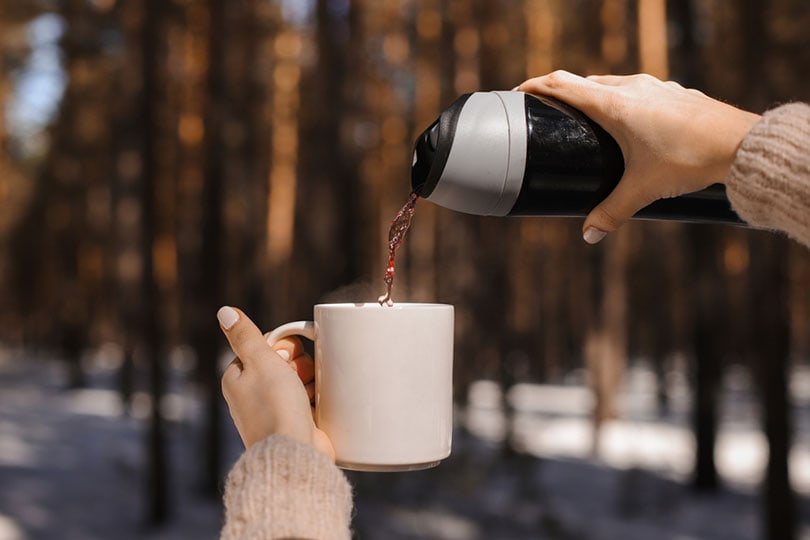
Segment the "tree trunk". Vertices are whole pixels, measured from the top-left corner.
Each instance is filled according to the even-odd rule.
[[[201,312],[211,316],[211,329],[199,329],[197,353],[202,371],[202,378],[206,399],[205,472],[205,490],[212,497],[218,497],[222,478],[222,426],[221,415],[222,399],[219,381],[219,354],[222,348],[222,338],[216,330],[213,317],[222,301],[222,213],[224,173],[222,134],[225,102],[224,88],[225,0],[209,0],[208,57],[204,119],[204,179],[202,195],[202,230],[200,295],[201,299]]]
[[[627,263],[630,243],[629,230],[621,230],[613,234],[608,244],[592,248],[595,252],[592,256],[602,259],[592,267],[593,279],[600,281],[594,289],[594,312],[588,325],[589,330],[585,341],[585,354],[590,384],[594,393],[595,407],[593,414],[593,453],[598,456],[601,430],[607,420],[616,418],[618,414],[617,397],[620,389],[627,363]]]
[[[526,76],[531,77],[539,76],[551,72],[555,65],[555,56],[554,56],[561,18],[556,11],[556,2],[552,0],[525,0],[523,12],[526,20]]]
[[[420,0],[417,13],[416,30],[417,39],[414,54],[416,84],[413,108],[414,125],[410,129],[410,140],[413,141],[437,116],[441,110],[441,82],[442,76],[440,58],[442,21],[440,0]],[[437,248],[437,208],[431,204],[420,204],[414,234],[409,239],[409,248],[408,255],[413,269],[409,286],[415,300],[426,301],[436,301],[438,281]]]
[[[791,444],[791,409],[789,400],[790,392],[788,376],[789,371],[790,337],[788,302],[788,241],[784,238],[758,231],[750,236],[751,266],[751,309],[756,309],[758,316],[753,319],[754,327],[748,330],[752,337],[754,369],[758,381],[763,409],[763,428],[769,444],[767,471],[762,493],[764,505],[763,537],[772,540],[792,540],[797,538],[796,498],[791,486],[788,467]]]
[[[301,70],[299,60],[303,46],[301,33],[294,25],[289,25],[276,35],[274,51],[275,57],[271,112],[270,118],[272,131],[266,229],[266,246],[268,258],[268,303],[270,307],[271,320],[278,322],[288,319],[290,310],[295,308],[300,294],[300,286],[293,287],[292,263],[296,222],[296,207],[299,196],[298,190],[297,171],[300,144],[299,135],[299,119]]]
[[[752,233],[749,242],[751,257],[751,311],[756,310],[756,317],[751,318],[756,327],[750,329],[755,369],[760,386],[764,417],[764,430],[769,443],[767,473],[762,493],[764,505],[764,536],[771,540],[793,540],[797,537],[796,500],[790,482],[788,465],[791,442],[788,372],[790,339],[788,288],[788,242],[785,238],[764,233]],[[739,12],[744,39],[741,53],[745,59],[744,79],[746,83],[747,101],[746,106],[756,110],[766,107],[769,87],[766,59],[771,46],[766,25],[768,18],[768,3],[764,0],[745,0]]]
[[[699,490],[715,490],[718,486],[718,476],[714,457],[718,418],[718,398],[724,342],[728,339],[728,326],[722,323],[728,316],[724,294],[725,286],[718,259],[720,250],[717,229],[700,226],[692,226],[689,231],[692,259],[691,273],[695,289],[690,291],[693,298],[693,311],[691,319],[693,323],[694,363],[694,387],[693,422],[696,440],[696,450],[693,486]]]
[[[140,110],[142,142],[141,153],[142,173],[141,216],[142,304],[140,316],[140,323],[146,353],[150,365],[149,386],[152,406],[148,434],[147,473],[148,491],[147,518],[152,525],[165,523],[169,517],[165,427],[161,404],[164,393],[165,376],[163,359],[164,347],[163,321],[153,253],[158,233],[158,220],[156,199],[158,168],[158,154],[157,143],[160,132],[160,124],[158,116],[160,67],[160,41],[164,3],[160,0],[144,0],[144,10],[141,37],[142,84]]]
[[[667,79],[669,72],[666,8],[666,0],[639,0],[638,5],[639,49],[640,70],[662,79]]]

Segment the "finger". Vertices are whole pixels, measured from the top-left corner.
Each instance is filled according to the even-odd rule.
[[[230,398],[231,390],[236,381],[240,376],[242,372],[242,365],[241,360],[237,357],[227,366],[223,373],[221,380],[221,387],[223,396],[228,403]]]
[[[235,371],[235,374],[238,376],[244,368],[242,361],[239,357],[236,357],[227,365],[223,374],[229,370]]]
[[[634,186],[637,183],[626,175],[607,197],[589,213],[583,225],[583,238],[587,243],[594,244],[602,240],[606,234],[614,231],[623,225],[637,212],[652,202],[649,197],[638,191]]]
[[[291,362],[293,368],[296,372],[301,380],[304,384],[310,383],[314,378],[315,374],[314,361],[308,354],[301,354],[293,359]]]
[[[306,352],[300,340],[294,336],[282,338],[271,346],[287,363],[292,370],[297,373],[303,383],[309,382],[314,376],[314,364],[312,359]],[[265,333],[265,338],[269,335]]]
[[[559,70],[540,76],[531,78],[518,85],[517,89],[524,92],[532,92],[540,89],[544,93],[554,92],[556,94],[564,89],[582,85],[584,83],[588,83],[587,79],[564,70]]]
[[[305,353],[305,352],[302,342],[296,336],[288,336],[280,339],[274,343],[270,343],[271,347],[277,352],[286,351],[288,355],[286,359],[293,359]],[[265,338],[269,337],[269,333],[264,333]]]
[[[610,113],[614,106],[614,89],[610,86],[598,83],[583,77],[564,71],[556,71],[547,75],[527,80],[519,86],[520,91],[553,97],[580,110],[598,123],[602,122]]]
[[[256,326],[240,309],[224,306],[218,311],[217,316],[222,330],[228,340],[233,352],[241,359],[243,370],[249,367],[252,361],[265,355],[271,350],[262,333]]]

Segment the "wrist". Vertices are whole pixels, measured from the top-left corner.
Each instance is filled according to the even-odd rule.
[[[728,127],[729,138],[728,136],[729,146],[726,151],[721,154],[725,157],[720,164],[717,174],[718,181],[724,185],[741,145],[746,136],[750,131],[760,120],[762,116],[745,111],[738,110],[739,113],[730,124]]]

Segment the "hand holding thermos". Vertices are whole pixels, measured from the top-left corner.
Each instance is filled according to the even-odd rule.
[[[622,77],[606,76],[583,78],[564,71],[528,80],[511,92],[478,92],[462,96],[416,139],[412,172],[412,188],[417,194],[441,206],[471,214],[501,216],[552,216],[587,217],[583,228],[585,241],[596,243],[631,217],[711,223],[743,223],[730,206],[723,183],[741,140],[760,117],[730,106],[672,82],[663,82],[647,75]]]

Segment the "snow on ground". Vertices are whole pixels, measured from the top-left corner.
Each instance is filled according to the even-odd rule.
[[[757,428],[758,412],[744,369],[727,370],[717,455],[724,488],[715,494],[696,494],[688,486],[695,444],[688,428],[689,398],[685,381],[672,374],[669,378],[670,408],[662,419],[656,412],[654,379],[641,363],[628,374],[620,399],[620,419],[610,422],[601,433],[599,459],[591,458],[590,394],[581,384],[549,385],[516,384],[504,397],[494,383],[481,381],[472,386],[468,410],[459,410],[452,457],[435,469],[412,473],[349,473],[356,492],[355,537],[362,539],[593,539],[746,540],[759,538],[761,503],[756,495],[768,449]],[[171,520],[159,528],[145,526],[145,434],[148,397],[138,393],[131,415],[124,415],[111,379],[115,364],[98,355],[88,361],[89,388],[66,391],[62,364],[27,353],[0,349],[0,540],[159,539],[216,539],[221,525],[221,500],[202,496],[199,479],[202,468],[200,405],[187,378],[189,367],[180,354],[172,363],[170,393],[164,404],[172,421],[169,430]],[[810,495],[810,370],[798,369],[792,377],[795,442],[790,464],[794,486],[802,495]],[[241,448],[234,430],[228,427],[228,463],[233,462]],[[810,540],[810,503],[801,499],[805,539]],[[509,425],[517,454],[502,443]],[[516,411],[508,421],[501,405],[505,399]]]
[[[220,501],[201,496],[195,472],[202,469],[201,455],[197,450],[201,435],[191,422],[174,422],[167,434],[173,471],[170,495],[173,520],[162,528],[146,526],[145,475],[146,424],[136,406],[136,416],[125,416],[117,395],[107,383],[104,388],[65,390],[65,372],[59,363],[16,353],[0,353],[0,540],[178,539],[217,539],[221,518]],[[136,402],[142,410],[145,396],[139,395]]]
[[[688,483],[693,467],[695,443],[690,426],[691,405],[686,380],[672,375],[669,390],[670,401],[665,420],[660,419],[657,410],[656,382],[651,372],[638,364],[629,375],[619,401],[619,419],[606,423],[599,440],[599,456],[602,463],[616,469],[639,467],[657,472],[672,479]],[[517,411],[512,421],[517,446],[535,456],[591,459],[593,446],[592,422],[587,414],[593,408],[592,393],[584,386],[517,384],[507,392],[506,400]],[[725,388],[720,405],[722,420],[716,443],[716,466],[728,485],[748,491],[755,490],[763,478],[768,452],[767,441],[759,428],[759,412],[748,375],[738,366],[732,366],[726,373]],[[796,431],[789,464],[794,488],[803,495],[810,495],[810,369],[802,367],[794,371],[792,389]],[[501,405],[503,397],[497,383],[479,380],[471,389],[471,407],[467,415],[466,425],[475,434],[490,441],[505,437],[506,423]]]

